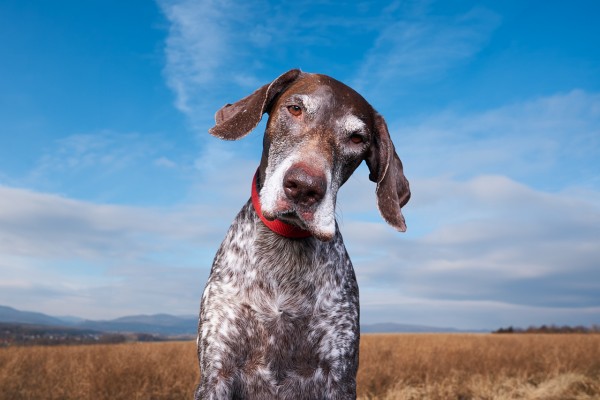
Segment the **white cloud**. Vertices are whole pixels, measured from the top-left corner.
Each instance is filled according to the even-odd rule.
[[[74,134],[57,140],[53,148],[46,151],[33,171],[33,175],[43,175],[57,173],[64,174],[74,170],[80,170],[88,168],[102,167],[108,172],[125,168],[147,156],[160,151],[166,145],[153,137],[146,137],[142,139],[140,134],[134,133],[119,133],[106,130],[94,133]]]
[[[404,125],[400,128],[392,129],[395,143],[405,160],[408,172],[422,176],[441,176],[471,177],[478,174],[501,174],[551,190],[558,190],[567,186],[574,186],[598,188],[600,182],[597,172],[600,149],[600,94],[574,90],[569,92],[509,105],[483,112],[458,115],[452,111],[420,118],[417,123]]]
[[[158,252],[166,250],[171,246],[186,245],[198,246],[209,243],[214,245],[212,216],[215,209],[219,209],[219,205],[203,206],[181,206],[170,209],[158,209],[99,204],[69,199],[60,196],[0,186],[0,251],[5,254],[55,259],[83,258],[92,260],[105,257],[125,259],[139,257],[148,252]]]
[[[227,60],[231,56],[229,43],[231,35],[228,24],[231,13],[240,10],[229,1],[205,1],[183,1],[179,2],[163,1],[159,2],[163,11],[171,23],[166,44],[166,51],[167,61],[166,70],[167,82],[177,95],[177,106],[182,112],[187,113],[191,112],[194,92],[214,81],[219,73],[219,69]]]
[[[57,139],[43,149],[42,154],[28,173],[18,179],[5,180],[5,184],[24,187],[35,188],[39,191],[59,193],[66,197],[84,199],[99,202],[129,204],[172,204],[184,198],[187,182],[194,175],[193,158],[196,152],[194,146],[190,146],[186,138],[173,138],[164,134],[121,133],[110,130],[101,130],[93,133],[83,133],[70,135]]]
[[[218,204],[208,207],[181,206],[168,209],[156,209],[97,204],[69,199],[59,196],[0,186],[0,295],[0,303],[47,312],[54,314],[68,312],[88,317],[114,317],[122,315],[125,310],[140,312],[166,312],[195,313],[199,296],[216,250],[232,217],[232,211],[222,209]]]
[[[155,158],[154,164],[161,167],[168,168],[175,168],[177,167],[177,163],[166,157],[162,156],[156,159]]]
[[[499,25],[500,17],[487,9],[475,8],[461,15],[451,16],[432,15],[426,11],[426,3],[418,2],[412,10],[404,8],[391,7],[382,18],[385,22],[372,48],[367,52],[353,84],[358,89],[370,95],[378,94],[383,90],[388,92],[404,85],[407,80],[429,79],[440,76],[452,68],[465,63],[484,47],[493,31]]]
[[[391,87],[398,76],[424,77],[442,72],[469,59],[483,46],[498,22],[498,16],[483,9],[475,9],[462,15],[451,17],[434,17],[425,13],[427,1],[412,2],[407,6],[393,3],[391,7],[379,4],[356,3],[298,2],[292,7],[281,7],[268,1],[240,2],[202,0],[157,0],[170,25],[165,50],[167,64],[164,71],[167,82],[176,95],[176,107],[188,117],[194,129],[203,132],[212,122],[212,116],[218,107],[242,97],[289,69],[298,67],[311,72],[327,73],[356,83],[359,88]],[[332,7],[338,17],[331,17]],[[322,70],[311,71],[314,65]],[[362,54],[367,54],[361,64]]]
[[[258,83],[265,84],[255,74],[257,65],[252,63],[252,54],[253,50],[264,46],[270,37],[268,29],[261,25],[255,26],[254,22],[268,13],[263,9],[269,7],[268,3],[255,4],[225,1],[202,0],[198,1],[190,0],[175,1],[159,0],[159,4],[170,23],[170,27],[165,49],[167,63],[164,72],[169,86],[176,93],[176,107],[188,117],[194,129],[205,131],[212,121],[212,116],[218,107],[235,99],[241,92],[232,89],[232,81],[245,90]]]
[[[399,234],[380,222],[358,221],[346,213],[342,229],[349,252],[353,258],[366,311],[362,314],[384,318],[386,309],[390,319],[403,322],[424,323],[424,318],[433,321],[437,305],[466,319],[471,312],[470,323],[462,327],[494,326],[494,324],[516,324],[527,320],[531,311],[539,308],[538,322],[549,323],[564,320],[568,308],[572,320],[587,324],[597,323],[598,315],[590,311],[600,308],[600,274],[597,263],[600,258],[600,249],[597,244],[600,237],[600,204],[596,201],[598,193],[587,199],[566,192],[556,193],[541,192],[502,176],[479,176],[466,181],[458,181],[448,178],[416,179],[411,182],[414,196],[404,210],[408,223],[408,234]],[[365,187],[373,185],[360,175],[349,182],[340,201],[342,206],[350,200],[357,198],[375,214],[373,201],[364,202]],[[509,320],[511,313],[488,307],[487,315],[482,311],[491,303],[503,304],[512,311],[513,321]],[[417,309],[427,314],[412,313]],[[532,318],[526,323],[534,323]]]
[[[451,327],[465,329],[481,329],[494,330],[501,327],[514,326],[520,327],[537,326],[552,324],[563,325],[581,325],[588,326],[593,323],[597,323],[600,312],[600,307],[571,307],[531,306],[499,301],[481,300],[476,301],[470,300],[435,299],[420,297],[399,296],[397,291],[380,288],[376,290],[362,289],[361,294],[361,322],[367,324],[385,321],[442,327]]]

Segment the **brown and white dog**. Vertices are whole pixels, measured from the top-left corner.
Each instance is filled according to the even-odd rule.
[[[256,127],[265,112],[269,114],[264,140],[262,158],[251,187],[252,196],[235,219],[216,255],[202,299],[199,324],[198,351],[201,370],[201,381],[196,392],[196,399],[351,399],[356,397],[356,374],[358,366],[359,328],[359,308],[358,289],[354,272],[335,219],[335,204],[338,190],[364,159],[367,163],[372,181],[376,182],[377,205],[384,219],[401,232],[407,228],[400,209],[409,201],[410,189],[384,120],[362,96],[344,84],[328,76],[291,70],[248,96],[219,110],[211,134],[226,140],[240,139]]]

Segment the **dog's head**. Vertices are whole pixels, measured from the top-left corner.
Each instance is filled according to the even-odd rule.
[[[410,198],[409,184],[403,173],[403,168],[390,137],[385,120],[361,95],[339,81],[324,75],[304,73],[294,68],[238,102],[224,106],[215,114],[216,125],[208,131],[221,139],[235,140],[247,135],[260,121],[264,112],[269,114],[258,180],[263,215],[269,220],[278,219],[308,230],[320,240],[330,240],[335,234],[335,203],[338,190],[364,159],[370,171],[369,178],[376,183],[377,205],[386,222],[400,231],[406,231],[406,226],[401,210]]]

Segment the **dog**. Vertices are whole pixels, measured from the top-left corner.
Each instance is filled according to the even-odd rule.
[[[348,86],[326,75],[305,73],[294,68],[235,103],[224,106],[215,115],[216,125],[208,131],[214,136],[227,140],[239,140],[256,127],[265,112],[269,114],[263,142],[263,153],[251,187],[252,196],[237,215],[216,255],[202,298],[197,342],[201,379],[195,393],[195,399],[356,399],[356,378],[359,356],[359,293],[354,271],[335,219],[335,206],[338,189],[364,160],[369,168],[369,178],[376,183],[377,206],[384,220],[399,231],[407,230],[401,209],[410,199],[410,189],[384,120],[362,96]]]

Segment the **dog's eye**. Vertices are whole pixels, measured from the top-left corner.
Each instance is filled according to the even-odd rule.
[[[352,134],[350,137],[350,139],[353,143],[358,144],[362,143],[364,142],[364,138],[361,135],[357,134]]]
[[[292,115],[297,117],[301,115],[302,113],[302,109],[300,106],[296,105],[292,105],[287,107],[288,110]]]

